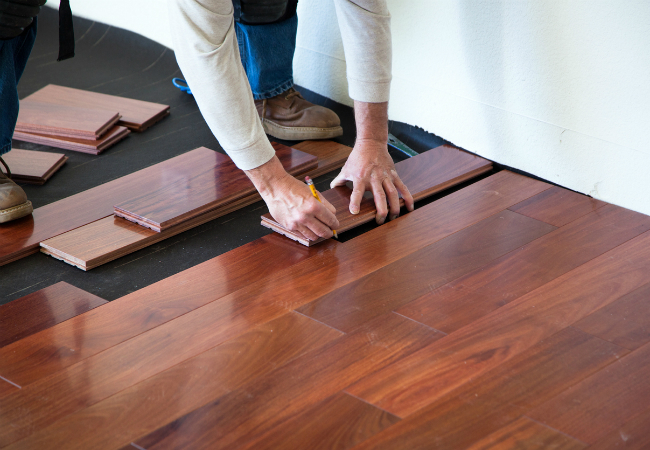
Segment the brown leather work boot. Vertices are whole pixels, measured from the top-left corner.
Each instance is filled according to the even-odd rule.
[[[266,133],[279,139],[292,140],[328,139],[342,135],[343,131],[340,125],[340,120],[336,113],[329,109],[309,102],[302,97],[300,93],[293,88],[290,89],[281,94],[271,98],[262,100],[255,100],[256,107]]]
[[[7,165],[1,157],[0,161],[5,168],[8,176],[0,170],[0,223],[6,222],[26,216],[32,213],[33,209],[31,201],[29,201],[23,189],[10,179],[11,173]]]

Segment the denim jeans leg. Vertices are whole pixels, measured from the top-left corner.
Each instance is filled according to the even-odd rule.
[[[37,29],[37,17],[33,22],[21,35],[9,40],[0,40],[0,155],[6,153],[11,150],[12,138],[18,114],[19,104],[17,85],[24,70],[36,37]]]
[[[293,58],[295,50],[298,20],[296,14],[293,17],[282,22],[265,25],[247,25],[236,22],[235,26],[242,63],[248,78],[254,98],[258,100],[273,97],[285,91],[293,86]]]

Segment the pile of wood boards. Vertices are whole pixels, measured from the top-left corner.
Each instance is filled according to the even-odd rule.
[[[121,140],[129,134],[131,130],[141,132],[168,115],[170,107],[165,105],[59,86],[49,85],[21,100],[18,118],[14,135],[14,139],[76,151],[93,154],[98,154]]]
[[[68,157],[63,154],[16,149],[13,149],[2,157],[9,167],[11,171],[11,177],[13,181],[21,183],[42,185],[67,161]],[[0,167],[0,169],[4,171],[4,167]]]

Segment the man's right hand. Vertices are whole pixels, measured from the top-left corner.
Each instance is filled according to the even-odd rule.
[[[46,0],[0,0],[0,40],[5,40],[14,38],[18,36],[32,23],[33,19],[40,11],[40,7],[46,3]]]
[[[274,157],[266,163],[254,169],[245,171],[265,201],[273,218],[284,227],[301,235],[305,238],[314,241],[320,237],[325,238],[331,238],[333,234],[331,229],[335,229],[340,225],[335,215],[335,208],[325,199],[321,197],[323,203],[318,202],[307,185],[297,180],[287,173],[277,157]]]

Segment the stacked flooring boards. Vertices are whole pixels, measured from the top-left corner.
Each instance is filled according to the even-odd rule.
[[[54,321],[0,347],[0,447],[11,449],[65,448],[70,449],[297,449],[310,448],[365,449],[482,449],[549,448],[578,449],[647,448],[650,444],[650,246],[650,217],[503,170],[343,243],[332,240],[308,248],[273,233],[135,292],[62,321]],[[28,308],[15,307],[10,323],[23,324]]]
[[[7,164],[11,171],[11,179],[20,183],[43,185],[68,159],[65,155],[58,153],[52,153],[17,149],[13,149],[1,157]],[[5,171],[4,167],[0,166],[0,170]]]

